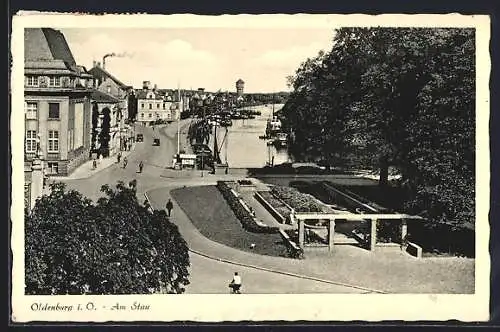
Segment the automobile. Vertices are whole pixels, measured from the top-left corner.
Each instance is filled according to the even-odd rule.
[[[153,141],[153,146],[160,146],[160,139],[158,138],[154,138]]]
[[[144,139],[143,134],[137,134],[136,139],[137,142],[143,142]]]

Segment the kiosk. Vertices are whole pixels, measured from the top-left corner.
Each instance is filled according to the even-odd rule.
[[[194,169],[196,165],[196,161],[197,157],[195,154],[175,154],[173,160],[173,168],[176,169],[182,169],[187,168]]]

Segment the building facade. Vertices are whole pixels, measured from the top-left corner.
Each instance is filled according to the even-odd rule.
[[[179,98],[179,94],[172,91],[166,91],[168,90],[161,91],[156,88],[156,86],[152,87],[151,86],[148,80],[143,83],[143,89],[136,92],[137,104],[137,117],[136,121],[142,124],[152,124],[156,121],[160,120],[168,122],[177,121],[183,108],[183,102],[182,98]]]
[[[25,87],[24,91],[25,99],[25,161],[31,161],[35,156],[38,148],[49,174],[65,175],[70,173],[78,166],[87,160],[89,155],[91,123],[90,110],[91,78],[85,68],[77,65],[63,35],[59,31],[51,29],[27,28],[25,32]]]
[[[103,68],[99,62],[94,62],[94,66],[89,72],[93,77],[93,83],[94,91],[92,95],[93,112],[98,112],[98,123],[93,123],[94,127],[93,144],[94,151],[105,156],[113,155],[121,150],[125,150],[128,144],[132,144],[133,132],[133,128],[128,120],[130,110],[136,106],[130,104],[129,101],[134,94],[133,87],[123,83]],[[109,115],[111,118],[109,149],[101,151],[101,145],[99,140],[96,136],[96,132],[101,133],[103,120]]]
[[[24,43],[25,71],[24,92],[25,134],[24,159],[26,204],[32,207],[36,198],[41,195],[40,179],[53,175],[68,175],[77,167],[89,159],[89,154],[91,142],[91,113],[90,100],[92,77],[82,66],[77,66],[63,34],[57,30],[46,28],[26,28]]]

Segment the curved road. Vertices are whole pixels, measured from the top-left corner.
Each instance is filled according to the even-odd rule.
[[[323,256],[309,255],[307,259],[298,261],[279,257],[262,256],[237,250],[212,241],[201,235],[188,218],[177,206],[171,221],[177,224],[191,251],[191,284],[187,289],[187,293],[224,293],[228,291],[227,284],[235,271],[241,272],[244,283],[244,291],[248,293],[362,293],[383,291],[393,293],[436,293],[461,294],[474,292],[474,259],[445,258],[416,260],[404,255],[400,251],[379,253],[377,254],[349,246],[340,247],[332,253],[336,259],[327,259]],[[137,143],[135,150],[128,156],[129,162],[126,170],[115,164],[86,179],[64,180],[70,188],[76,189],[89,198],[95,199],[102,196],[99,189],[102,184],[112,185],[121,180],[127,183],[137,178],[138,197],[142,203],[147,192],[153,207],[163,208],[172,188],[185,186],[214,184],[218,178],[236,178],[232,175],[207,175],[201,177],[201,171],[175,171],[167,169],[177,148],[176,133],[178,126],[174,123],[162,128],[156,128],[154,133],[151,127],[137,127],[136,132],[144,132],[144,142]],[[244,267],[238,264],[229,264],[205,257],[196,252],[229,262],[234,262],[266,269],[266,270]],[[152,146],[153,134],[161,139],[161,146]],[[145,167],[142,174],[136,173],[140,161],[144,161]],[[289,274],[313,277],[309,279],[296,277]],[[183,127],[187,126],[190,120],[183,120]],[[285,274],[269,272],[279,270]]]
[[[187,178],[162,177],[171,163],[172,157],[177,149],[176,133],[177,129],[176,124],[172,124],[158,128],[136,126],[136,133],[144,133],[144,142],[136,143],[135,149],[128,157],[129,162],[127,168],[123,169],[121,164],[115,164],[85,179],[61,180],[67,184],[68,188],[75,189],[90,198],[95,200],[101,196],[100,189],[101,185],[106,184],[114,185],[118,181],[128,182],[134,179],[138,180],[138,197],[141,202],[145,200],[144,193],[152,189],[173,186],[181,186],[185,183],[193,183],[211,181],[207,174],[203,180],[199,171],[193,172],[198,178],[192,175]],[[198,294],[207,293],[218,293],[223,294],[229,292],[228,284],[234,272],[238,271],[242,276],[244,286],[243,293],[364,293],[365,291],[349,287],[295,277],[219,261],[199,255],[191,251],[190,285],[186,289],[186,293]],[[152,146],[153,135],[161,139],[161,146]],[[145,166],[142,174],[137,173],[137,166],[141,160]],[[183,130],[189,121],[183,121]],[[188,242],[188,246],[192,247],[192,243]],[[174,217],[172,222],[177,222]]]

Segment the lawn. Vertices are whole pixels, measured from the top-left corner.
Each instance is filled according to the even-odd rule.
[[[261,234],[245,231],[237,218],[218,189],[214,186],[201,186],[197,187],[189,187],[176,189],[171,192],[172,196],[190,219],[194,226],[206,237],[216,242],[238,249],[245,251],[264,255],[288,257],[286,248],[279,234]],[[251,244],[255,244],[255,248],[251,249]]]

